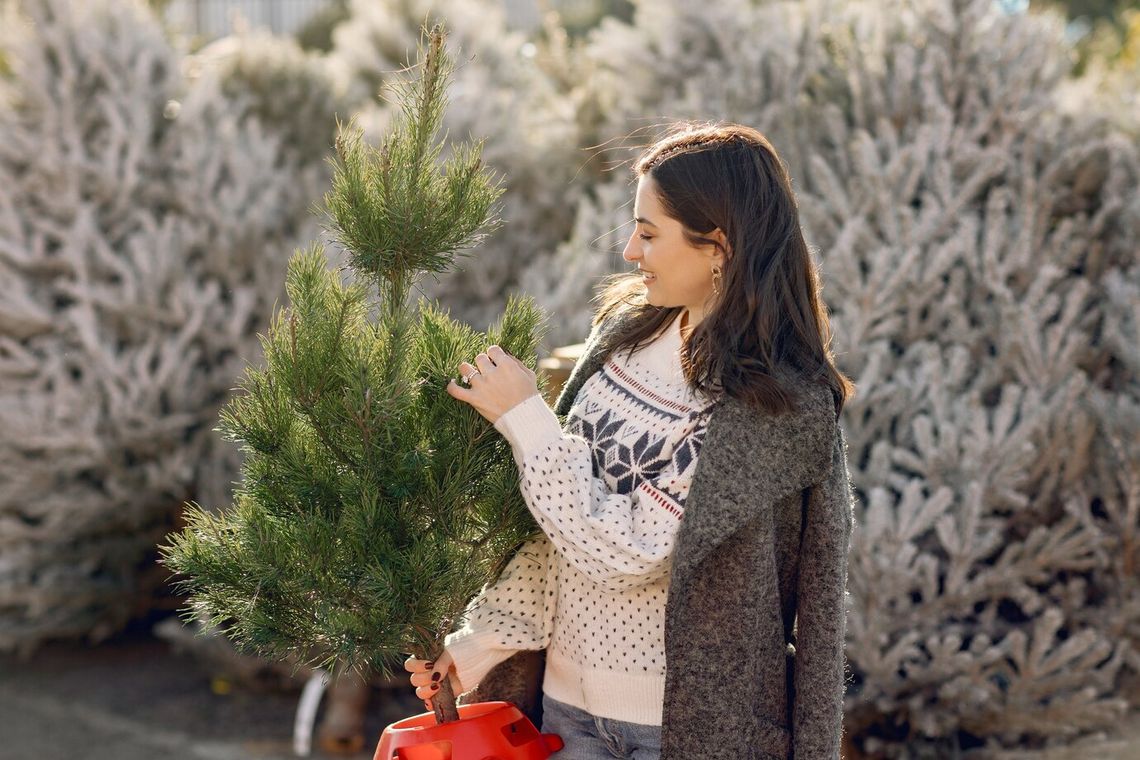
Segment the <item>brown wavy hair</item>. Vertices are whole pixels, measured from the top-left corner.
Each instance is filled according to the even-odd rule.
[[[701,322],[683,343],[680,355],[685,378],[691,388],[714,394],[720,390],[757,410],[779,415],[795,408],[795,389],[784,387],[771,373],[775,366],[790,367],[803,382],[826,383],[832,391],[837,415],[856,389],[852,381],[837,369],[832,355],[829,316],[821,297],[821,281],[800,226],[789,173],[767,138],[756,129],[732,123],[676,122],[666,135],[644,150],[632,167],[633,181],[648,173],[655,182],[665,214],[681,223],[685,239],[693,246],[717,244],[705,235],[720,227],[728,240],[720,294],[708,308]],[[641,277],[635,272],[606,277],[597,295],[593,326],[614,314],[630,312],[629,327],[603,347],[603,356],[627,346],[630,354],[668,326],[684,307],[661,307],[649,304]]]

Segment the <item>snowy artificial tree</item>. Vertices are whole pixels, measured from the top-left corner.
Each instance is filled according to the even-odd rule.
[[[441,26],[431,30],[417,80],[392,82],[402,113],[376,148],[353,126],[338,133],[332,190],[325,196],[331,235],[344,250],[353,279],[343,283],[320,243],[295,253],[285,281],[290,305],[276,312],[263,342],[265,367],[247,366],[240,393],[222,411],[220,429],[227,439],[240,443],[245,457],[233,507],[214,514],[193,504],[187,512],[188,526],[163,547],[164,562],[183,576],[178,583],[190,593],[190,613],[231,623],[225,631],[244,651],[328,668],[336,672],[399,674],[407,654],[433,660],[473,597],[501,574],[516,550],[542,534],[523,500],[509,443],[474,409],[445,392],[461,361],[495,343],[533,368],[537,361],[534,348],[545,318],[528,298],[513,299],[485,335],[475,332],[423,298],[413,307],[408,296],[419,275],[453,268],[458,253],[476,244],[499,222],[489,216],[499,192],[474,145],[457,144],[443,167],[437,165],[443,145],[434,142],[444,114],[450,63]],[[434,704],[439,722],[458,720],[455,696],[446,678]]]
[[[228,499],[227,485],[238,469],[237,453],[219,444],[211,427],[244,362],[259,351],[255,331],[279,296],[287,251],[314,228],[307,209],[328,181],[323,159],[286,151],[277,129],[222,94],[220,80],[207,70],[190,85],[181,72],[182,60],[148,7],[131,0],[31,0],[4,4],[0,46],[12,72],[0,80],[0,371],[0,413],[5,434],[0,441],[0,647],[29,653],[46,639],[83,636],[96,641],[116,632],[133,614],[146,612],[165,575],[154,563],[156,543],[176,524],[186,498]]]
[[[1099,119],[1061,113],[1054,98],[1070,64],[1060,17],[1001,13],[987,2],[914,4],[912,14],[870,15],[853,8],[829,17],[841,32],[826,40],[836,63],[824,70],[807,119],[814,149],[802,172],[804,221],[820,251],[839,330],[837,353],[865,392],[848,408],[849,443],[865,508],[853,550],[848,653],[857,680],[849,698],[849,728],[873,751],[900,741],[953,751],[969,746],[1038,745],[1065,741],[1083,731],[1111,728],[1127,705],[1118,693],[1124,665],[1137,672],[1138,517],[1136,413],[1140,387],[1106,328],[1115,321],[1113,291],[1136,279],[1135,255],[1140,243],[1140,160],[1135,145]]]
[[[641,0],[631,24],[606,19],[586,43],[596,68],[587,102],[606,103],[609,154],[624,150],[646,121],[725,119],[755,126],[769,136],[791,170],[805,232],[820,261],[840,365],[862,391],[845,409],[852,476],[860,498],[849,580],[847,735],[858,748],[894,757],[942,756],[973,747],[1036,746],[1067,741],[1080,732],[1111,729],[1127,705],[1119,692],[1126,673],[1139,673],[1140,449],[1135,437],[1140,399],[1136,370],[1140,159],[1132,134],[1089,113],[1069,114],[1056,102],[1071,62],[1057,15],[1004,14],[989,1],[752,4],[742,0],[695,7],[671,0]],[[567,304],[545,303],[582,331],[595,276],[629,268],[617,255],[633,189],[628,172],[594,189],[555,260],[536,260],[522,278],[530,290],[560,294]],[[578,293],[562,272],[578,273]]]
[[[218,88],[233,109],[254,117],[262,124],[275,130],[275,138],[281,142],[281,162],[316,164],[331,151],[335,134],[335,116],[350,109],[348,101],[338,94],[326,59],[317,54],[307,52],[291,37],[274,35],[263,29],[246,30],[217,39],[186,58],[185,67],[192,82],[202,75],[217,79]]]

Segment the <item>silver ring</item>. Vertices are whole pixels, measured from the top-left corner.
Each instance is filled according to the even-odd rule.
[[[464,383],[469,384],[471,379],[475,374],[479,374],[480,372],[479,370],[475,370],[475,371],[468,375],[462,375],[462,379]]]

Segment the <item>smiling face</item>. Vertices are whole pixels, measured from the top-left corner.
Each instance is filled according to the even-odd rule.
[[[692,246],[684,237],[682,224],[677,220],[666,216],[657,194],[657,185],[649,173],[640,176],[637,190],[634,211],[636,225],[623,253],[623,258],[651,276],[642,278],[647,287],[647,300],[650,304],[662,307],[684,306],[689,309],[688,327],[696,327],[712,298],[712,267],[719,262],[723,270],[723,254],[713,245]],[[718,229],[705,236],[724,241],[723,233]]]

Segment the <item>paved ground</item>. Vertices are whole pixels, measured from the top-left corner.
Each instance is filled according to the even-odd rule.
[[[47,645],[26,661],[0,654],[0,760],[288,760],[292,758],[292,727],[299,690],[289,692],[235,688],[226,694],[215,694],[208,669],[188,655],[174,653],[169,645],[138,628],[95,647],[64,643]],[[407,695],[374,689],[366,726],[369,738],[363,754],[347,756],[347,760],[370,760],[384,725],[423,709],[409,686]],[[313,758],[326,757],[314,751]]]
[[[167,643],[152,636],[148,626],[142,625],[94,648],[73,643],[48,645],[27,661],[0,654],[0,760],[292,760],[292,728],[299,690],[235,688],[224,694],[216,693],[209,668],[190,656],[174,652]],[[1082,741],[1070,747],[1046,752],[1011,752],[995,756],[1001,760],[1140,760],[1140,711],[1127,717],[1114,737]],[[366,727],[368,739],[363,754],[339,757],[343,760],[370,760],[384,725],[422,710],[422,703],[408,690],[373,689]],[[329,758],[314,750],[313,758]]]

